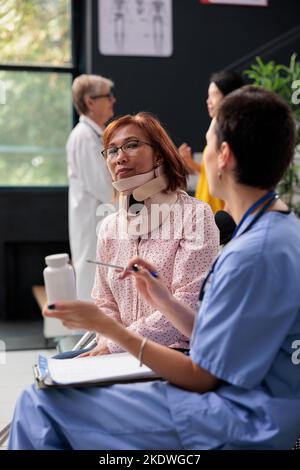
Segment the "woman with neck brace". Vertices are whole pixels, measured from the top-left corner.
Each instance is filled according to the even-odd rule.
[[[125,267],[132,256],[139,255],[159,268],[160,276],[176,298],[196,310],[200,286],[218,251],[219,235],[211,210],[208,205],[191,197],[184,191],[186,184],[186,170],[175,146],[157,119],[148,113],[140,113],[134,116],[126,115],[112,122],[106,129],[103,137],[104,145],[103,155],[107,164],[119,202],[119,211],[105,218],[100,228],[97,251],[97,261]],[[189,339],[174,327],[162,314],[151,307],[138,293],[130,276],[123,282],[118,281],[119,274],[116,270],[103,266],[98,266],[92,296],[98,308],[124,325],[129,329],[161,344],[172,347],[189,348]],[[123,351],[118,345],[103,337],[98,336],[98,345],[85,355],[96,355]]]

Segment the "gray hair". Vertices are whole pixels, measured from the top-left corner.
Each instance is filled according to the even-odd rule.
[[[87,74],[83,74],[75,78],[73,82],[72,89],[72,94],[73,102],[78,114],[86,114],[88,111],[84,98],[86,96],[91,96],[96,95],[102,92],[104,86],[107,85],[111,89],[114,84],[110,79],[97,75]]]

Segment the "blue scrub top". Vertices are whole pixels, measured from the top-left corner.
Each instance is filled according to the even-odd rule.
[[[193,362],[220,379],[222,384],[212,392],[202,394],[187,392],[168,384],[167,388],[169,405],[177,430],[185,447],[189,449],[209,448],[224,449],[256,449],[291,448],[300,434],[300,366],[292,362],[294,340],[300,340],[300,222],[294,215],[277,212],[268,212],[263,215],[249,231],[231,241],[222,252],[206,288],[205,295],[195,323],[191,356]],[[248,218],[239,232],[244,230],[252,218]]]

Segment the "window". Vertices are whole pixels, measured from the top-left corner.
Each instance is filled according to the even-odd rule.
[[[0,185],[27,186],[44,185],[67,185],[65,146],[68,135],[72,127],[73,116],[72,111],[71,86],[74,72],[72,57],[71,24],[71,0],[1,0],[0,5],[0,132]]]

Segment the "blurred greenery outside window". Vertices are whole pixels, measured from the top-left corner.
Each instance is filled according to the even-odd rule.
[[[0,5],[0,186],[22,186],[67,185],[65,144],[73,123],[71,88],[73,74],[71,32],[71,0],[1,0]]]

